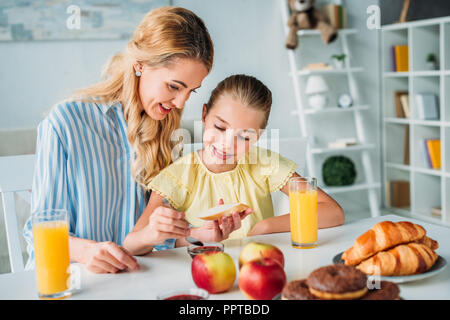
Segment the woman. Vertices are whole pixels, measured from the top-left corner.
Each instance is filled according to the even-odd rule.
[[[37,156],[32,198],[31,212],[47,209],[66,209],[69,217],[69,244],[71,260],[85,264],[90,271],[99,273],[114,272],[128,268],[135,269],[139,267],[135,258],[121,246],[126,235],[130,232],[146,206],[149,196],[145,187],[161,170],[172,162],[172,149],[171,134],[179,125],[183,107],[192,92],[199,88],[203,80],[210,71],[213,63],[213,46],[209,33],[202,20],[186,9],[174,7],[163,7],[149,12],[134,32],[125,52],[114,57],[106,69],[107,78],[99,83],[80,91],[71,99],[56,106],[38,127]],[[152,213],[148,230],[156,249],[175,247],[175,242],[189,234],[189,225],[184,219],[184,213],[165,207],[156,207]],[[29,260],[26,268],[33,267],[34,260],[31,219],[24,226],[24,235],[28,243]],[[218,232],[224,240],[232,230],[239,227],[239,218],[216,226],[211,232]]]

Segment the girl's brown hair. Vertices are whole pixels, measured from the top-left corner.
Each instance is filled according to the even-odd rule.
[[[187,58],[196,59],[202,62],[209,72],[212,68],[214,51],[212,42],[208,31],[202,20],[192,12],[186,9],[178,7],[163,7],[150,11],[143,19],[137,27],[124,52],[115,55],[109,62],[104,70],[104,80],[92,86],[77,92],[73,98],[78,98],[84,101],[114,103],[118,101],[122,103],[124,114],[128,127],[128,139],[136,154],[132,169],[133,174],[136,180],[141,186],[146,187],[153,177],[172,162],[172,149],[175,143],[170,141],[173,131],[179,128],[182,111],[178,109],[174,110],[161,121],[155,120],[148,116],[143,110],[139,96],[138,86],[139,80],[135,73],[134,64],[139,63],[153,67],[168,66],[178,58]]]
[[[220,82],[212,92],[209,100],[206,106],[206,115],[214,107],[215,102],[223,96],[228,95],[237,100],[248,107],[264,112],[264,120],[261,126],[261,129],[265,129],[267,125],[270,113],[272,102],[272,93],[261,81],[252,76],[241,74],[230,76]]]

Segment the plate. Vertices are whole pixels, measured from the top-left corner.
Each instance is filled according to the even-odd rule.
[[[380,279],[386,281],[390,281],[396,283],[403,283],[408,282],[415,281],[431,277],[443,271],[447,267],[447,262],[442,256],[438,256],[438,258],[433,266],[427,271],[423,273],[411,275],[401,276],[381,276]],[[334,256],[332,260],[334,264],[342,264],[345,262],[341,258],[343,252],[342,252]]]

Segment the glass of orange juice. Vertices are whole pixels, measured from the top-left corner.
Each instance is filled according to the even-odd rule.
[[[289,180],[289,192],[290,214],[290,224],[292,247],[302,249],[317,247],[318,231],[317,193],[317,179],[313,177],[294,177]]]
[[[64,298],[70,295],[70,266],[68,228],[68,219],[66,210],[54,209],[33,212],[32,217],[32,225],[34,245],[37,285],[39,297],[45,299],[59,299]]]

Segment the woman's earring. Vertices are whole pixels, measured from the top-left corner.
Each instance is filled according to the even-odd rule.
[[[139,77],[143,74],[139,71],[135,71],[137,72],[135,73],[137,77]]]

